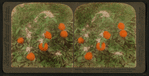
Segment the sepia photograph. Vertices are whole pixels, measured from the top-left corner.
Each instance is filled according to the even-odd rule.
[[[135,68],[136,66],[136,13],[134,8],[130,5],[123,3],[116,3],[110,2],[108,3],[99,2],[95,3],[88,3],[81,5],[77,7],[74,13],[74,67],[81,68],[121,68],[125,67],[130,68],[128,67]]]
[[[14,7],[11,13],[11,67],[23,67],[27,68],[31,67],[36,68],[40,67],[45,68],[72,68],[73,66],[73,13],[70,7],[64,4],[58,3],[39,3],[34,2],[32,3],[26,3],[20,4]]]

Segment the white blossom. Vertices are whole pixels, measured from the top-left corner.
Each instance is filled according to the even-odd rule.
[[[26,38],[31,38],[32,31],[31,33],[26,27],[25,30],[27,34],[26,33]]]
[[[32,47],[26,47],[26,51],[29,52],[31,51]]]
[[[103,37],[103,33],[102,31],[99,35],[99,36]]]
[[[18,6],[23,7],[24,7],[24,4],[21,4]]]
[[[85,31],[87,29],[83,28],[82,31]]]
[[[91,47],[84,47],[83,50],[87,52],[90,48]]]
[[[102,14],[101,18],[102,17],[110,17],[109,13],[106,11],[101,11],[99,12],[98,13],[98,14]]]
[[[90,46],[93,47],[93,45]]]
[[[91,22],[94,22],[96,18],[97,13],[98,14],[102,14],[101,18],[102,17],[110,17],[109,13],[106,11],[98,11],[100,12],[96,13]]]
[[[116,52],[113,54],[118,55],[123,55],[123,53],[121,52]]]
[[[45,37],[44,33],[43,32],[42,36]]]
[[[86,26],[87,27],[89,27],[88,23]]]
[[[54,54],[57,56],[61,56],[62,55],[60,51],[59,51]]]
[[[49,18],[53,18],[55,16],[51,13],[53,12],[48,11],[44,11],[39,14],[45,13],[43,14],[47,15],[43,18],[51,17]],[[34,20],[34,22],[37,22],[38,15]]]
[[[102,39],[99,38],[95,40],[99,43],[100,43],[100,40]]]
[[[84,33],[84,37],[89,37],[88,33],[86,33],[85,35]]]
[[[43,43],[43,39],[39,39],[39,41],[38,39],[39,43]]]
[[[29,22],[27,26],[30,28],[31,28],[31,26]]]

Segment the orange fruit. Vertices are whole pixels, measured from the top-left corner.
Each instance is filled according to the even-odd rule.
[[[106,45],[104,42],[103,42],[100,48],[100,43],[98,43],[97,42],[96,47],[99,51],[103,51],[105,49]]]
[[[52,34],[49,32],[47,31],[44,33],[45,37],[45,38],[50,39],[52,38]]]
[[[24,40],[23,37],[19,37],[21,38],[18,38],[17,42],[21,44],[23,44]]]
[[[47,51],[48,47],[48,44],[46,42],[43,49],[42,44],[41,42],[39,45],[40,46],[38,46],[41,51]]]
[[[118,28],[122,30],[126,27],[125,26],[124,23],[119,22],[121,23],[118,24]]]
[[[26,57],[28,60],[33,61],[35,59],[35,55],[31,52],[32,53],[29,53]]]
[[[87,52],[84,57],[85,57],[86,60],[91,60],[93,56],[91,52]]]
[[[108,39],[112,36],[111,35],[108,31],[104,31],[103,35],[104,37],[104,38]]]
[[[65,29],[65,25],[62,23],[60,23],[58,27],[59,29],[63,31]]]
[[[84,43],[84,39],[81,37],[79,38],[78,39],[78,43],[81,43],[79,44]]]
[[[127,32],[125,30],[121,30],[119,33],[120,36],[122,37],[126,37],[127,36]]]
[[[67,31],[61,31],[60,36],[64,38],[66,38],[68,35]]]

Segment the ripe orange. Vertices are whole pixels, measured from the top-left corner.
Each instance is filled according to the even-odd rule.
[[[108,39],[112,36],[111,35],[108,31],[104,31],[103,35],[104,37],[104,38]]]
[[[61,31],[60,36],[64,38],[66,38],[68,35],[67,31]]]
[[[60,23],[58,27],[59,29],[63,31],[65,29],[65,25],[62,23]]]
[[[126,37],[127,36],[127,32],[125,30],[121,30],[119,33],[120,36],[122,37]]]
[[[85,57],[86,60],[91,60],[93,56],[91,52],[87,52],[84,57]]]
[[[118,24],[118,28],[122,30],[126,27],[125,26],[124,23],[119,22],[121,23]]]
[[[78,39],[78,43],[81,43],[79,44],[84,43],[84,39],[81,37],[79,38]]]
[[[43,49],[42,44],[41,42],[39,45],[40,46],[38,46],[41,51],[47,51],[48,47],[48,44],[46,42]]]
[[[31,52],[32,53],[29,53],[26,57],[28,60],[33,61],[35,59],[35,55]]]
[[[45,34],[44,32],[45,38],[51,39],[52,38],[52,34],[49,32],[47,30]]]
[[[19,37],[21,38],[18,38],[17,42],[21,44],[23,44],[24,40],[23,37]]]
[[[105,49],[106,45],[103,41],[101,48],[100,47],[100,43],[98,43],[97,42],[96,47],[99,51],[103,51]]]

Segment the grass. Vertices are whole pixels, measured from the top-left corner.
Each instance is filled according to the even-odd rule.
[[[73,32],[72,28],[73,28],[72,22],[73,16],[72,11],[68,6],[61,4],[55,4],[39,3],[35,3],[33,4],[24,4],[24,6],[23,7],[19,6],[19,5],[15,7],[16,11],[12,17],[12,48],[11,46],[12,52],[12,66],[15,67],[52,67],[56,68],[63,67],[72,67],[73,43]],[[65,38],[60,37],[60,32],[61,32],[58,28],[59,23],[64,23],[66,27],[66,29],[64,29],[68,32],[68,36],[69,37]],[[25,51],[27,47],[34,47],[30,50],[35,54],[36,59],[33,62],[26,59],[26,57],[28,53],[29,52]],[[40,51],[38,47],[39,43],[38,41],[39,39],[43,39],[43,43],[48,43],[49,47],[49,49],[45,52]],[[46,17],[48,18],[44,18],[45,14],[38,14],[42,12],[43,11],[50,11],[53,13],[54,17],[52,18]],[[45,31],[49,31],[52,35],[52,39],[47,39],[42,36],[43,33],[45,33]],[[28,29],[31,33],[32,31],[31,38],[26,38],[26,35],[25,28],[29,28]],[[25,41],[24,42],[22,45],[17,43],[17,39],[20,37],[23,37]],[[62,55],[61,56],[57,56],[54,54],[58,51],[60,51]],[[38,15],[37,22],[34,22],[34,20]],[[29,23],[31,26],[31,28],[26,27]]]
[[[77,67],[135,67],[136,59],[136,43],[135,39],[136,33],[135,35],[136,23],[136,15],[134,9],[129,5],[121,3],[88,3],[90,4],[85,4],[80,6],[76,9],[74,19],[75,19],[74,26],[74,66]],[[126,38],[121,38],[119,35],[120,30],[119,30],[117,26],[119,22],[121,22],[125,24],[125,30],[126,30],[128,34]],[[96,48],[96,43],[97,43],[96,39],[101,39],[100,43],[105,42],[106,46],[106,49],[103,51],[98,51]],[[92,60],[87,60],[83,57],[86,53],[86,51],[82,51],[84,50],[84,47],[90,47],[90,48],[87,52],[92,52],[93,56]],[[111,36],[111,38],[107,40],[101,36],[98,35],[104,31],[106,31],[110,32]],[[97,14],[98,12],[100,11],[106,11],[109,13],[110,17],[99,17],[103,15],[101,14]],[[84,44],[80,44],[76,41],[79,37],[83,37],[85,41]],[[120,52],[124,54],[122,55],[114,55],[115,52]],[[95,15],[96,14],[95,22],[91,22]],[[84,34],[85,34],[88,33],[89,37],[85,37]],[[87,29],[84,31],[82,31],[83,28]],[[85,27],[88,23],[89,27]]]

